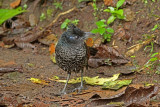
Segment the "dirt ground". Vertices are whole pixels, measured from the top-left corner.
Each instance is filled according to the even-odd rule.
[[[14,47],[10,49],[0,48],[0,63],[2,64],[7,63],[11,65],[22,67],[22,72],[13,72],[5,73],[0,76],[0,106],[17,107],[21,107],[25,105],[29,107],[35,106],[38,107],[48,107],[63,106],[57,101],[52,100],[58,98],[59,98],[58,94],[60,93],[64,86],[64,83],[55,82],[48,79],[57,76],[61,79],[66,79],[67,73],[61,69],[55,64],[51,61],[49,51],[49,46],[42,44],[35,40],[32,44],[38,44],[38,52],[34,53],[31,51],[24,51],[18,47]],[[160,30],[156,30],[155,32],[148,32],[153,28],[155,24],[160,24],[160,0],[153,2],[149,0],[147,4],[144,3],[140,0],[127,0],[129,1],[124,7],[131,10],[135,15],[133,20],[128,22],[121,20],[116,20],[111,26],[116,32],[119,28],[123,28],[126,26],[130,26],[126,31],[132,38],[131,42],[127,42],[130,40],[121,40],[117,38],[117,35],[113,35],[111,42],[105,44],[108,46],[112,46],[114,40],[114,46],[117,46],[118,51],[123,55],[127,52],[127,48],[131,46],[141,42],[144,38],[142,35],[146,34],[151,35],[160,36]],[[46,19],[46,21],[39,22],[38,25],[43,27],[50,23],[58,14],[62,12],[72,8],[74,6],[82,6],[81,8],[78,8],[74,11],[61,17],[57,20],[56,24],[51,31],[59,37],[65,31],[60,29],[60,26],[66,18],[73,19],[80,19],[78,26],[80,28],[84,31],[90,31],[97,26],[95,26],[95,19],[93,15],[94,10],[91,3],[79,5],[78,1],[74,3],[71,0],[67,1],[63,0],[63,10],[58,10],[51,19]],[[135,72],[127,75],[122,74],[119,79],[133,79],[132,84],[144,84],[148,83],[151,84],[160,85],[160,75],[154,72],[154,71],[143,71],[139,73]],[[84,74],[85,76],[92,77],[98,76],[101,77],[109,77],[116,73],[127,72],[128,68],[127,63],[126,65],[110,66],[103,66],[96,68],[89,68]],[[144,51],[144,47],[138,51],[134,53],[135,59],[137,65],[142,66],[150,59],[148,51]],[[35,13],[35,16],[40,16],[40,13],[36,12],[39,10],[42,12],[49,6],[51,1],[47,1],[42,8],[40,3],[38,5],[33,13]],[[48,85],[36,84],[28,80],[32,77],[48,81]],[[79,83],[77,84],[68,84],[67,89],[67,93],[71,93],[72,90],[80,85]],[[101,86],[95,86],[85,85],[85,90],[94,89],[101,89]],[[160,52],[160,45],[154,43],[154,52]],[[106,13],[102,13],[99,17],[102,19],[107,19],[110,15]],[[79,72],[78,74],[72,73],[71,79],[80,76]],[[158,103],[160,100],[160,94],[157,94],[155,98]],[[103,1],[99,1],[97,4],[100,8],[103,4]],[[29,0],[28,5],[30,9],[32,5]],[[131,61],[133,61],[131,57],[126,57]],[[3,4],[8,4],[5,0]],[[84,101],[80,104],[85,103]]]

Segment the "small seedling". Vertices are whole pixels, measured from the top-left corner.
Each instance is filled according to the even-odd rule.
[[[51,17],[53,13],[53,9],[49,9],[48,7],[47,12],[47,17],[51,18],[49,17]]]
[[[43,13],[41,13],[40,20],[41,21],[45,20],[46,18],[45,14]]]
[[[58,9],[62,10],[63,9],[62,5],[63,4],[59,2],[56,2],[52,4],[54,5],[56,9]]]
[[[66,19],[61,25],[61,29],[66,29],[68,26],[68,24],[73,23],[71,24],[78,25],[79,20],[75,19],[75,20]]]
[[[96,0],[93,0],[93,8],[94,10],[93,15],[96,16],[98,11],[98,9],[96,4]]]
[[[115,31],[111,28],[107,27],[106,23],[105,25],[106,20],[102,19],[104,20],[101,20],[96,22],[97,28],[92,30],[91,32],[95,34],[99,34],[103,36],[104,40],[110,41],[111,39],[111,37],[114,32]]]
[[[116,18],[121,19],[125,19],[125,16],[123,14],[123,9],[119,9],[119,7],[121,7],[125,1],[126,0],[119,0],[116,5],[116,8],[112,7],[108,7],[108,9],[105,9],[104,12],[108,12],[111,13],[111,16],[108,18],[107,23],[108,24],[112,23],[112,21],[113,23]]]
[[[157,51],[155,54],[154,52],[151,56],[151,57],[144,66],[144,68],[148,68],[149,70],[153,70],[154,66],[155,66],[157,61],[160,61],[159,57],[158,59],[159,53]]]
[[[145,46],[144,51],[145,51],[149,48],[150,49],[150,53],[152,53],[154,49],[154,43],[155,42],[151,41],[150,45]],[[151,39],[155,37],[154,35],[145,34],[141,35],[143,36],[145,40],[147,40]]]
[[[151,31],[155,31],[156,29],[160,28],[160,25],[158,24],[156,24],[151,30]]]

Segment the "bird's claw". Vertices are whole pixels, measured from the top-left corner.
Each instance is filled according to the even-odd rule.
[[[59,94],[64,95],[67,93],[64,91],[63,91]]]
[[[80,86],[80,87],[73,89],[72,92],[76,92],[80,93],[82,91],[83,87],[84,86]]]

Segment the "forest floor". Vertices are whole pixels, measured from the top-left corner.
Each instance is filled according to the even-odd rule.
[[[67,89],[67,94],[62,96],[58,95],[64,87],[64,84],[50,79],[57,75],[61,79],[66,79],[67,73],[61,69],[54,63],[51,60],[49,50],[49,46],[40,42],[36,39],[35,41],[28,41],[33,44],[37,46],[37,51],[21,49],[16,45],[12,48],[8,48],[0,47],[0,65],[1,69],[5,67],[8,68],[13,69],[14,67],[18,69],[16,72],[1,73],[0,78],[0,106],[17,107],[31,107],[33,106],[38,107],[71,106],[86,106],[106,105],[110,101],[114,102],[115,101],[122,102],[115,99],[117,98],[122,99],[118,93],[121,93],[125,91],[127,86],[122,88],[117,91],[107,90],[102,90],[101,87],[103,86],[89,85],[85,84],[84,86],[85,90],[78,94],[70,92],[81,84],[80,83],[72,84],[68,84]],[[109,26],[113,28],[115,32],[110,41],[104,44],[110,47],[115,47],[119,54],[123,55],[129,62],[126,64],[117,64],[100,66],[95,68],[91,67],[84,73],[85,76],[92,77],[98,76],[102,78],[110,77],[114,74],[121,73],[119,77],[120,80],[125,79],[131,79],[133,80],[130,86],[138,87],[142,86],[143,88],[140,92],[137,87],[137,92],[133,93],[134,95],[127,98],[127,96],[125,100],[132,100],[132,103],[128,104],[128,106],[135,103],[133,97],[135,94],[139,94],[137,103],[141,100],[140,96],[145,96],[148,102],[148,103],[143,99],[143,105],[147,104],[154,105],[158,106],[160,99],[160,93],[158,89],[160,84],[160,64],[153,67],[144,68],[144,66],[151,57],[152,54],[157,52],[159,53],[157,57],[160,58],[160,29],[152,30],[156,24],[160,27],[160,0],[156,0],[155,2],[148,0],[148,3],[145,3],[140,0],[126,0],[126,4],[122,6],[122,8],[129,9],[132,14],[129,15],[129,21],[126,21],[117,19]],[[42,13],[47,14],[45,10],[53,8],[52,17],[47,16],[44,20],[35,22],[38,28],[44,28],[50,24],[59,14],[75,7],[76,8],[72,11],[59,17],[53,25],[52,29],[49,29],[48,33],[49,32],[55,35],[59,38],[61,34],[65,31],[60,28],[61,25],[66,18],[72,20],[77,19],[79,20],[78,27],[84,31],[90,31],[96,27],[95,22],[94,10],[92,5],[92,1],[79,3],[78,1],[74,0],[62,0],[62,5],[63,9],[56,9],[52,1],[47,0],[42,3],[42,1],[36,3],[36,1],[27,0],[21,2],[21,6],[27,4],[28,8],[28,12],[23,13],[22,17],[26,20],[29,20],[31,13],[38,21]],[[153,39],[147,44],[146,44],[132,54],[127,56],[126,53],[129,49],[128,48],[132,46],[147,40],[150,40],[146,37],[151,37],[154,35]],[[37,78],[46,81],[46,84],[38,84],[34,83],[29,80],[31,78]],[[107,20],[110,14],[102,12],[97,14],[99,19],[103,19]],[[97,0],[97,6],[99,9],[106,8],[103,1]],[[3,1],[1,7],[2,8],[9,7],[11,2],[12,1]],[[72,73],[71,79],[78,77],[80,77],[80,73]],[[138,67],[143,69],[141,70],[134,70],[132,73],[130,69],[134,66]],[[148,88],[144,88],[144,85],[148,84],[152,85]],[[8,28],[7,24],[2,26],[13,30],[13,28]],[[33,24],[32,30],[33,29],[37,30]],[[2,41],[2,36],[0,36],[0,41]],[[92,100],[95,102],[91,104]],[[157,60],[155,63],[159,63]],[[151,48],[153,50],[151,53]]]

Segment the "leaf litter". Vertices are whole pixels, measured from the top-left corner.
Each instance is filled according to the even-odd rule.
[[[54,102],[58,102],[63,106],[85,106],[89,99],[90,100],[94,101],[96,99],[98,99],[100,103],[104,101],[105,102],[104,106],[106,106],[106,101],[111,99],[118,102],[114,103],[109,103],[110,101],[109,100],[108,104],[113,105],[127,105],[129,101],[120,100],[117,100],[118,98],[121,99],[121,97],[124,93],[128,94],[128,93],[132,96],[124,97],[134,103],[130,104],[133,106],[138,105],[143,106],[142,104],[138,104],[133,101],[134,100],[137,98],[135,97],[139,98],[137,102],[141,100],[142,101],[143,99],[146,105],[148,103],[146,99],[154,98],[152,96],[156,95],[157,86],[144,87],[140,88],[135,87],[131,86],[127,87],[129,89],[126,89],[126,87],[123,87],[116,91],[105,89],[107,90],[102,90],[98,88],[95,86],[91,86],[91,90],[86,90],[81,93],[71,93],[72,97],[66,96],[62,97],[64,98],[57,97],[53,99],[42,95],[44,99],[43,100],[41,99],[37,100],[32,104],[28,104],[28,103],[33,101],[23,101],[23,104],[19,104],[21,107],[24,103],[29,106],[50,106],[46,104],[47,101]],[[94,60],[97,61],[95,65],[99,67],[103,65],[111,65],[109,64],[119,65],[128,63],[128,59],[124,57],[120,57],[120,59],[119,60],[119,56],[121,56],[120,52],[111,48],[107,50],[112,50],[111,52],[105,50],[107,49],[102,50],[102,51],[106,51],[105,55],[107,56],[103,58],[103,55],[98,56],[97,58],[94,57],[95,55],[90,56],[95,58]],[[23,37],[17,37],[20,38],[20,41],[16,42],[13,39],[14,45],[12,44],[9,46],[12,47],[17,44],[17,47],[21,47],[24,48],[23,45],[25,45],[25,47],[35,47],[30,43],[38,40],[40,39],[36,36],[36,39],[32,38],[30,40]],[[47,29],[56,22],[60,22],[60,23],[64,20],[58,20],[61,16],[69,13],[74,10],[78,10],[74,7],[68,11],[61,13],[55,18],[50,25],[43,29],[39,29],[43,31]],[[99,38],[97,44],[93,44],[93,40],[88,40],[89,44],[89,46],[93,46],[93,47],[99,51],[101,51],[97,49],[98,48],[102,46],[102,48],[104,44],[101,44],[101,38]],[[123,7],[126,6],[127,7],[133,4],[137,0],[126,0],[123,6]],[[115,3],[119,0],[104,0],[106,6],[107,5],[115,5]],[[132,14],[132,11],[128,10],[129,18],[130,23],[133,28],[134,28],[132,21],[134,17],[129,17],[135,14]],[[111,86],[119,86],[118,82],[123,82],[127,80],[115,80],[113,84],[111,84],[110,82]],[[43,84],[43,80],[38,79],[34,78],[33,80],[36,81],[32,83],[36,83],[38,81],[40,82],[37,84]],[[122,34],[119,39],[123,39],[123,41],[126,35]],[[42,41],[38,41],[43,44],[47,43],[49,42],[44,40]],[[159,44],[159,40],[158,35],[155,43]],[[133,54],[137,52],[136,48],[134,48],[134,52],[130,54]],[[113,95],[113,92],[118,93],[116,92],[121,92],[118,94]],[[40,3],[40,0],[38,0],[33,3]],[[17,102],[14,100],[9,100],[9,102]],[[2,47],[5,47],[6,44],[2,44],[1,48]],[[39,32],[42,34],[47,35],[37,30],[35,31]],[[137,25],[137,29],[136,31],[138,32],[139,27]],[[138,45],[134,47],[140,47],[139,50],[142,48]],[[55,53],[51,49],[50,53]],[[117,56],[113,53],[118,53],[119,55]],[[44,84],[49,82],[44,80]],[[94,79],[101,79],[98,77],[94,78],[93,76]],[[139,10],[136,14],[137,16],[140,11]],[[28,41],[23,41],[22,39],[26,39]],[[58,80],[58,77],[53,77],[57,80]],[[148,95],[150,97],[142,98],[144,97]],[[80,78],[75,80],[77,81],[76,82],[80,80]],[[13,28],[17,29],[17,27],[13,26]],[[144,95],[141,95],[141,92],[142,94],[144,90]],[[19,3],[18,3],[14,6],[19,5]],[[35,32],[31,31],[34,35]],[[22,1],[20,0],[14,0],[17,1]],[[1,95],[0,93],[0,98],[2,98]],[[129,30],[128,28],[124,30]],[[3,78],[2,76],[2,80],[3,82]],[[136,95],[140,95],[137,97]],[[141,17],[140,19],[137,20],[141,20]],[[144,44],[142,47],[145,46]],[[110,84],[109,83],[105,82],[108,84]],[[127,90],[130,90],[130,92],[128,91]],[[143,97],[140,98],[139,96]],[[134,33],[133,36],[135,36]],[[92,65],[91,65],[91,66],[95,67]],[[110,97],[107,96],[111,95],[110,96]],[[131,99],[128,98],[132,97],[131,98]],[[15,103],[18,104],[18,103],[19,102]],[[12,104],[11,104],[11,105],[15,106]],[[28,37],[29,38],[32,36]],[[109,54],[108,56],[106,55]],[[91,79],[93,78],[88,78]],[[134,94],[137,93],[139,94]],[[15,94],[18,95],[20,94]]]

